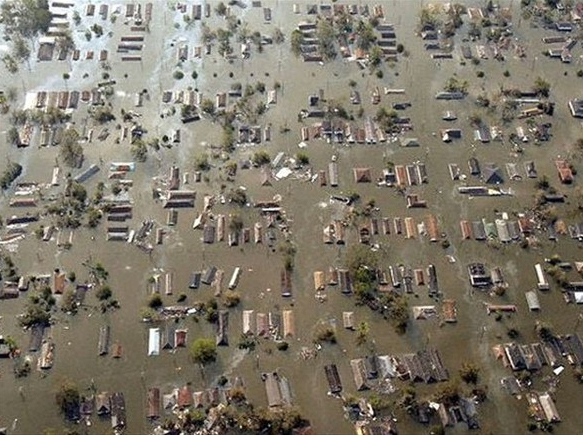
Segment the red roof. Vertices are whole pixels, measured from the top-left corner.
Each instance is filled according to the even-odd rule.
[[[178,392],[177,403],[180,408],[190,407],[193,403],[193,398],[192,393],[190,389],[186,384],[185,386],[181,388]]]
[[[183,347],[186,345],[187,331],[182,329],[180,330],[176,330],[175,333],[175,343],[177,347]]]
[[[66,280],[66,274],[63,272],[54,272],[53,277],[53,293],[60,294],[62,294],[64,291]]]

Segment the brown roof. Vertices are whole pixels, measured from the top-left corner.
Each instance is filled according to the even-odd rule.
[[[396,165],[394,169],[397,181],[397,184],[401,186],[405,186],[407,183],[407,176],[405,166],[401,165]]]
[[[159,388],[151,388],[148,390],[147,397],[148,406],[147,415],[148,418],[158,418],[160,415],[160,392]]]
[[[175,331],[175,343],[177,347],[182,347],[186,346],[187,330],[185,329],[180,329]]]
[[[415,281],[416,285],[424,285],[425,281],[424,273],[423,269],[415,269],[414,272]]]
[[[121,358],[123,351],[123,350],[122,346],[118,343],[116,341],[113,346],[112,357],[115,358]]]
[[[325,289],[325,275],[323,271],[316,271],[313,273],[314,279],[314,286],[316,291]]]
[[[178,392],[177,403],[180,408],[190,407],[193,403],[193,398],[192,393],[190,389],[186,384],[184,387],[180,388]]]
[[[471,239],[472,237],[472,228],[470,222],[466,220],[462,220],[461,222],[460,220],[460,225],[462,233],[462,239]]]
[[[444,321],[450,323],[457,322],[457,316],[456,301],[454,300],[445,300],[444,299],[442,308],[443,312]]]
[[[406,238],[416,238],[417,236],[417,228],[414,219],[411,217],[406,217],[405,220]]]
[[[355,181],[357,183],[362,183],[366,182],[367,183],[372,181],[371,171],[370,168],[353,168],[353,172]]]
[[[520,217],[518,220],[518,223],[520,231],[524,234],[530,234],[532,231],[532,226],[531,222],[528,218],[524,217]]]
[[[437,219],[434,215],[429,215],[427,218],[427,228],[430,240],[430,241],[434,242],[438,241],[440,237]]]
[[[62,294],[64,291],[66,280],[66,274],[63,272],[59,272],[55,271],[53,274],[53,293],[60,294]]]

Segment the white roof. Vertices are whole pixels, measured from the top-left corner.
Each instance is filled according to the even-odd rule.
[[[154,356],[159,355],[160,351],[160,328],[149,328],[149,333],[148,356]]]

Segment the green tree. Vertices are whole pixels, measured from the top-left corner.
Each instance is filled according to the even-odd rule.
[[[233,213],[230,217],[229,228],[231,231],[238,232],[242,230],[244,225],[244,223],[242,217],[237,213]]]
[[[161,296],[157,293],[151,295],[148,301],[148,306],[153,309],[157,309],[161,307],[162,307],[163,304]]]
[[[203,99],[202,103],[201,104],[201,108],[202,112],[212,116],[215,112],[215,107],[213,101],[209,99]]]
[[[78,142],[79,136],[75,129],[67,129],[63,134],[59,155],[66,165],[72,167],[77,167],[83,159],[83,150],[82,146]]]
[[[67,289],[63,294],[61,301],[61,310],[68,313],[75,313],[77,310],[76,298],[75,291],[71,289]]]
[[[370,328],[368,322],[364,321],[362,321],[358,324],[357,329],[356,342],[357,346],[359,346],[365,344],[368,340],[368,335],[370,331]]]
[[[480,369],[476,364],[469,362],[464,362],[461,366],[459,373],[462,380],[468,384],[477,384],[479,377]]]
[[[271,159],[270,155],[265,151],[264,150],[260,150],[260,151],[255,152],[252,157],[252,161],[254,165],[259,166],[261,166],[266,165],[270,163]]]
[[[194,362],[204,365],[211,363],[216,361],[217,353],[216,345],[214,341],[215,340],[203,338],[199,338],[191,344],[190,350],[190,354]]]
[[[357,34],[356,44],[357,48],[364,50],[368,50],[372,47],[376,39],[374,29],[370,22],[368,23],[361,20],[356,24],[356,36]]]
[[[347,250],[345,264],[349,271],[351,276],[355,277],[360,269],[371,271],[377,270],[379,258],[376,252],[370,250],[367,246],[360,244],[351,244]]]
[[[299,165],[304,166],[309,165],[310,162],[309,157],[305,152],[298,152],[296,156],[296,159]]]
[[[224,299],[224,305],[229,308],[232,308],[237,306],[240,302],[240,294],[237,292],[232,290],[228,290],[225,292]]]
[[[240,188],[235,188],[237,189],[231,189],[227,194],[227,200],[232,203],[236,205],[243,206],[247,203],[247,196],[244,190]]]
[[[14,40],[13,51],[15,58],[22,62],[28,59],[30,55],[30,48],[27,42],[23,37],[17,36]]]
[[[227,8],[225,4],[221,1],[222,2],[219,2],[215,8],[215,11],[217,15],[221,16],[225,16],[227,11]]]
[[[131,146],[130,152],[131,152],[133,158],[138,162],[146,162],[148,154],[148,150],[146,144],[142,140],[138,139],[133,142]]]
[[[543,340],[547,341],[554,337],[553,327],[550,323],[546,322],[537,321],[535,326],[535,330],[539,337]]]
[[[2,174],[0,178],[0,187],[4,190],[8,189],[12,183],[17,177],[21,175],[22,171],[22,167],[19,163],[9,162],[8,166]]]
[[[336,334],[334,328],[331,326],[324,326],[317,329],[314,339],[315,343],[323,343],[327,342],[333,344],[337,342]]]
[[[370,50],[368,58],[369,58],[370,65],[373,69],[380,65],[382,61],[383,57],[383,53],[382,49],[378,46],[374,45]]]
[[[7,139],[7,143],[13,146],[19,146],[20,144],[20,137],[18,131],[16,127],[13,126],[8,129],[6,134]]]
[[[433,397],[436,402],[444,404],[448,406],[452,406],[457,405],[460,399],[460,393],[459,384],[452,382],[446,382],[441,384],[436,390]]]
[[[297,29],[292,32],[291,37],[291,49],[292,53],[298,56],[302,53],[301,46],[302,46],[304,42],[304,38],[302,32],[298,29]]]
[[[113,294],[111,289],[108,285],[104,285],[99,287],[99,288],[96,292],[96,296],[100,301],[104,301],[112,297]]]
[[[325,20],[320,20],[317,25],[317,31],[316,31],[318,42],[318,47],[320,52],[325,60],[332,60],[336,57],[337,53],[334,44],[335,37],[335,33],[334,29],[332,25],[329,21]]]
[[[549,82],[538,76],[534,83],[533,87],[533,91],[537,93],[539,95],[543,97],[549,97],[550,91],[551,86]]]
[[[197,171],[207,171],[211,168],[207,154],[200,154],[200,155],[194,157],[194,166]]]
[[[57,405],[66,418],[71,420],[79,418],[80,395],[79,390],[75,383],[69,380],[64,380],[58,388],[55,395]]]

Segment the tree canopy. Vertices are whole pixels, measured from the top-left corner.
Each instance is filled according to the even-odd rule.
[[[77,386],[72,382],[68,380],[64,380],[57,390],[55,398],[58,406],[67,419],[72,420],[78,420],[80,416],[79,412],[80,402],[80,394]]]
[[[193,360],[198,363],[203,365],[216,361],[217,351],[215,342],[211,339],[199,338],[192,343],[190,350],[190,354]]]

